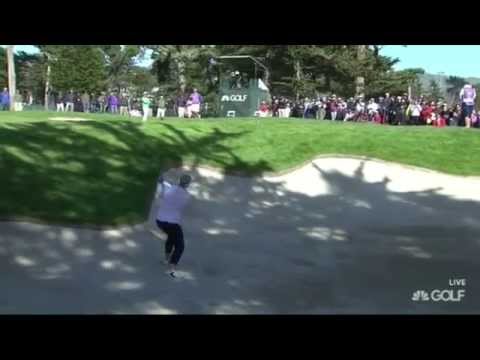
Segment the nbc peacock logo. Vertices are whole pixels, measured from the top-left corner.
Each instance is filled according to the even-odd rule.
[[[429,296],[427,292],[423,290],[418,290],[413,293],[412,298],[413,301],[428,301],[430,300]]]

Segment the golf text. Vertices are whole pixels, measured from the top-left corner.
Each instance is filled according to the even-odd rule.
[[[460,302],[464,298],[466,294],[466,290],[462,288],[458,289],[435,289],[429,292],[425,290],[418,290],[414,292],[412,296],[412,300],[418,302],[425,302],[429,301],[438,302]],[[449,279],[448,283],[450,287],[462,287],[466,286],[466,279]]]
[[[230,101],[235,102],[245,102],[246,100],[248,95],[234,95],[228,96],[230,95],[223,95],[221,99],[222,102],[226,102]]]

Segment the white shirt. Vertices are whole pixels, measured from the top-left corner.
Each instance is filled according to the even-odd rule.
[[[414,105],[412,108],[412,116],[420,116],[422,108],[420,105]]]
[[[164,191],[160,207],[157,213],[157,220],[174,224],[180,224],[183,210],[189,201],[190,195],[185,189],[181,187],[176,185],[172,185],[165,181],[163,183]],[[161,184],[157,188],[157,195],[160,190]]]
[[[379,105],[377,103],[373,102],[374,103],[369,103],[367,107],[367,109],[371,112],[373,112],[378,111],[379,107]]]

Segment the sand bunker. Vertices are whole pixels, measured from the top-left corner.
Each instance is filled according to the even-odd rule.
[[[183,170],[195,178],[190,189],[193,200],[184,217],[186,251],[181,263],[182,277],[174,281],[165,275],[162,263],[164,242],[150,233],[159,201],[154,199],[147,226],[98,231],[13,222],[0,224],[0,260],[2,285],[9,290],[0,294],[0,313],[86,313],[203,314],[363,314],[480,313],[480,284],[477,280],[480,269],[480,179],[446,175],[379,161],[345,158],[320,158],[299,169],[284,175],[259,178],[228,176],[211,169],[173,169],[166,174],[166,179],[176,179]],[[414,300],[413,294],[420,290],[450,289],[449,279],[466,278],[466,296],[459,302]]]

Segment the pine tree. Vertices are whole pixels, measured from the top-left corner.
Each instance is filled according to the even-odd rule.
[[[119,90],[128,87],[128,82],[133,70],[137,58],[142,56],[144,52],[141,46],[125,45],[102,45],[97,47],[102,51],[105,62],[107,78],[107,84],[109,88]]]
[[[430,89],[429,93],[430,101],[437,101],[440,97],[441,99],[441,94],[440,89],[438,84],[435,80],[431,80],[430,83]]]
[[[78,91],[85,91],[92,92],[102,90],[106,83],[106,72],[104,60],[102,52],[96,46],[82,45],[74,46],[58,46],[55,50],[51,52],[51,77],[52,87],[57,90],[63,91],[67,91],[71,89]]]

